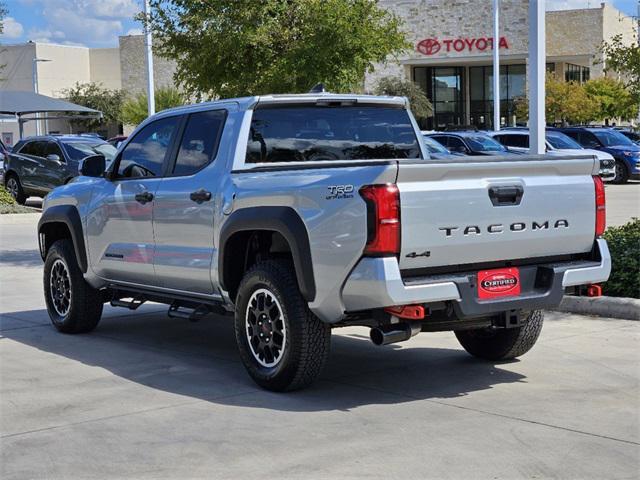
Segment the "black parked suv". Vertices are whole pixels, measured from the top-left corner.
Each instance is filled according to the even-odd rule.
[[[116,151],[114,147],[98,137],[83,135],[61,135],[32,137],[19,141],[14,147],[5,162],[4,183],[5,187],[18,203],[23,204],[29,196],[36,196],[43,197],[56,187],[67,183],[74,177],[79,175],[78,168],[81,161],[89,156],[103,155],[108,164],[114,158]]]
[[[510,155],[514,154],[497,141],[485,134],[477,131],[458,131],[454,132],[440,132],[427,135],[440,143],[453,153],[476,156],[477,155]]]

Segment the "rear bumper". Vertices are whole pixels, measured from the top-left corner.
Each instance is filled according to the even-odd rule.
[[[585,260],[525,266],[520,267],[521,293],[518,297],[508,297],[492,300],[478,300],[475,282],[476,272],[457,273],[449,275],[437,275],[403,280],[395,257],[361,259],[347,280],[342,291],[342,299],[347,312],[352,312],[396,305],[417,304],[425,304],[451,300],[460,318],[479,316],[511,310],[553,307],[560,303],[566,287],[603,282],[608,279],[611,269],[611,260],[606,241],[598,238],[595,248],[595,260],[589,261]]]

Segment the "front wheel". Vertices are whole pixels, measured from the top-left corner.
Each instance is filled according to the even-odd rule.
[[[456,331],[455,335],[460,343],[467,352],[474,356],[489,360],[506,360],[518,357],[528,352],[537,341],[543,325],[544,315],[541,310],[535,310],[530,312],[522,326],[515,328],[502,329],[488,328]]]
[[[8,192],[14,199],[18,204],[23,205],[25,204],[28,197],[25,193],[18,177],[13,173],[8,176],[8,177],[5,183],[5,187]]]
[[[72,242],[68,239],[55,241],[47,253],[44,268],[44,291],[47,310],[52,323],[57,330],[64,333],[82,333],[91,331],[96,327],[101,317],[103,306],[102,298],[99,291],[91,287],[85,280],[77,262]]]
[[[240,285],[236,299],[235,330],[236,339],[242,361],[249,374],[256,383],[266,389],[274,391],[289,391],[304,388],[313,382],[321,371],[329,355],[331,328],[309,310],[306,302],[299,291],[293,267],[290,262],[279,260],[268,260],[255,265],[245,275]]]
[[[616,160],[615,165],[615,175],[613,179],[612,178],[612,183],[618,184],[622,184],[627,182],[629,177],[626,166],[625,166],[624,162],[620,161],[621,160]]]

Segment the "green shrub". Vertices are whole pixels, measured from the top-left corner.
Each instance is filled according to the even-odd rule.
[[[8,193],[4,186],[0,186],[0,205],[5,206],[11,205],[15,205],[16,203],[12,196]]]
[[[606,230],[604,237],[607,241],[612,259],[612,271],[609,280],[603,284],[603,294],[611,296],[640,298],[640,219],[634,218],[630,222],[620,227],[612,227]]]

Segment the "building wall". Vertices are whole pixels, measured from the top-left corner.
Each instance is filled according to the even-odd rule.
[[[119,48],[96,48],[94,49],[89,49],[89,59],[90,75],[91,81],[101,83],[105,88],[114,89],[119,89],[122,87],[120,70],[120,52]]]
[[[145,44],[143,35],[119,36],[120,68],[121,84],[126,93],[132,95],[142,92],[146,92],[147,88],[147,79],[146,56]],[[155,55],[153,56],[154,65],[154,84],[156,88],[161,87],[174,86],[173,75],[176,69],[176,65],[174,61],[168,60]]]
[[[76,82],[83,83],[91,82],[89,59],[89,49],[85,47],[81,47],[40,43],[36,43],[36,53],[38,58],[47,59],[52,60],[49,62],[38,62],[38,92],[42,94],[54,97],[61,97],[63,90],[72,87]]]
[[[436,59],[446,60],[461,57],[470,60],[491,56],[491,50],[480,51],[472,49],[461,52],[440,50],[435,56],[427,57],[416,51],[415,46],[419,41],[428,38],[448,39],[455,38],[480,38],[492,37],[492,15],[491,2],[487,0],[460,0],[443,2],[439,0],[407,0],[403,1],[391,0],[380,0],[380,6],[387,9],[402,18],[408,38],[415,48],[400,58],[403,63]],[[528,0],[511,0],[501,4],[500,17],[501,35],[507,38],[509,49],[501,49],[501,54],[527,53],[528,20],[527,22]],[[378,65],[373,73],[366,76],[365,89],[370,91],[379,79],[389,74],[408,70],[398,66],[394,59],[389,59],[386,66]]]
[[[5,66],[0,73],[0,90],[33,91],[32,72],[32,59],[36,57],[36,43],[28,43],[19,45],[3,45],[0,51],[0,64]]]

